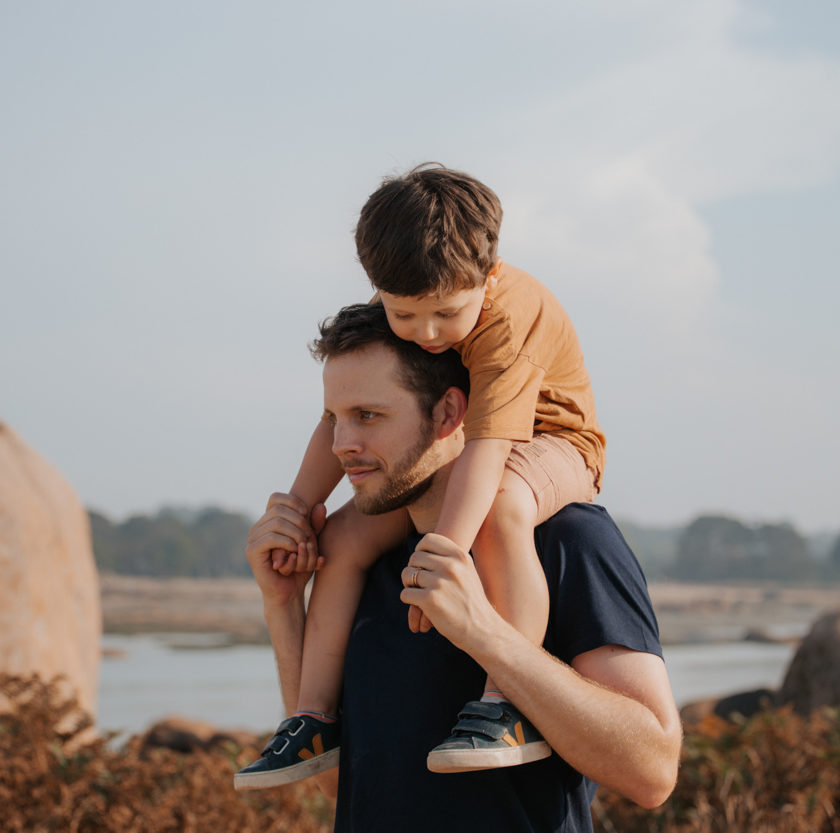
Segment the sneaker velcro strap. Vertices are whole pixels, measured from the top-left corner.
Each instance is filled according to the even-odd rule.
[[[478,701],[469,701],[458,714],[459,719],[462,718],[472,717],[485,718],[491,720],[499,720],[504,717],[505,711],[500,704],[492,702]]]
[[[265,755],[271,751],[281,752],[288,743],[288,739],[287,734],[296,735],[305,724],[305,721],[299,717],[292,716],[281,723],[273,736],[262,751],[261,755]]]
[[[493,740],[500,740],[509,734],[508,728],[503,723],[477,718],[465,718],[459,720],[451,732],[455,734],[463,733],[473,735],[482,735]]]

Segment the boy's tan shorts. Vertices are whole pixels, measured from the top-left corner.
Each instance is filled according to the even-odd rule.
[[[596,496],[595,481],[596,473],[586,465],[584,458],[574,445],[561,436],[537,432],[529,442],[514,442],[505,466],[520,476],[531,487],[537,502],[537,524],[542,523],[570,502],[592,502]]]

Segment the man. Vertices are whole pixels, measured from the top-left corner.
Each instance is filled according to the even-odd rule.
[[[462,418],[466,407],[465,383],[457,361],[428,354],[391,334],[381,306],[348,307],[323,327],[315,352],[323,359],[325,416],[333,425],[333,452],[351,473],[356,506],[366,512],[386,512],[405,505],[416,530],[402,546],[385,554],[370,571],[347,650],[336,831],[591,831],[589,806],[599,782],[650,808],[663,802],[674,786],[679,755],[680,723],[663,662],[654,619],[641,570],[603,508],[573,503],[537,529],[536,538],[550,590],[551,614],[543,650],[533,645],[498,615],[488,602],[469,555],[441,536],[426,536],[422,550],[413,552],[418,539],[435,527],[451,468],[463,446]],[[249,535],[247,554],[264,599],[266,619],[276,655],[284,700],[290,712],[297,700],[305,615],[304,587],[317,558],[310,541],[324,523],[324,507],[308,508],[292,495],[276,494]],[[452,710],[479,693],[487,673],[557,753],[537,762],[493,771],[437,774],[426,769],[426,753],[449,735]],[[298,571],[284,575],[274,569],[274,549],[297,553]],[[413,634],[407,623],[408,604],[422,610],[435,630]],[[463,720],[494,734],[493,715],[467,714]],[[321,776],[322,788],[331,793],[335,784],[335,769]],[[435,376],[434,396],[422,380]]]

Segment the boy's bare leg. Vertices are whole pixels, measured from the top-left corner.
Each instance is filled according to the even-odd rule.
[[[534,528],[537,518],[537,502],[531,487],[517,474],[506,468],[493,505],[474,543],[475,564],[487,596],[499,614],[536,645],[542,644],[548,621],[549,601],[547,584],[534,544]],[[464,706],[450,736],[428,753],[427,767],[434,772],[459,772],[517,765],[544,758],[551,754],[550,747],[533,726],[496,687],[488,676],[482,702],[471,701]]]
[[[534,543],[534,532],[538,509],[536,499],[530,486],[515,472],[505,469],[495,501],[476,539],[473,549],[476,567],[488,598],[499,613],[534,644],[541,645],[544,638],[548,620],[549,598],[547,583]],[[489,677],[484,691],[496,690],[493,682]]]
[[[319,553],[325,557],[325,564],[315,575],[306,618],[298,706],[298,711],[315,712],[336,716],[342,684],[345,653],[357,607],[362,592],[367,571],[381,554],[404,539],[410,528],[410,520],[405,509],[379,515],[366,515],[359,513],[351,501],[330,516],[319,538]]]

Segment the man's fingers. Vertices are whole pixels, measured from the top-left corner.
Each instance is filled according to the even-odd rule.
[[[300,499],[293,495],[275,492],[269,497],[266,508],[266,513],[276,507],[283,507],[288,508],[303,516],[307,515],[309,510],[306,504]]]
[[[443,556],[464,556],[464,551],[450,539],[442,535],[435,533],[427,533],[419,542],[416,547],[415,552],[427,552]]]
[[[431,622],[425,614],[421,612],[421,616],[419,626],[419,631],[422,633],[426,633],[431,630],[433,626]]]
[[[257,538],[249,540],[246,546],[246,556],[250,563],[264,559],[272,553],[272,564],[278,554],[272,551],[297,552],[298,543],[293,538],[278,532],[267,532]]]
[[[289,518],[281,515],[277,516],[265,517],[256,523],[249,532],[248,547],[256,549],[271,541],[271,548],[281,547],[290,551],[296,550],[299,544],[311,540],[311,532],[307,526],[302,526],[296,517]],[[285,539],[285,544],[274,544],[278,536]]]
[[[413,604],[409,606],[408,615],[408,624],[409,628],[413,633],[417,633],[420,629],[422,619],[425,618],[420,608]]]
[[[292,530],[297,530],[296,537],[303,541],[313,537],[314,533],[309,518],[308,511],[303,503],[296,498],[292,498],[289,502],[279,501],[270,504],[261,518],[253,525],[251,532],[257,535],[282,525]],[[278,495],[282,498],[291,498],[291,496]]]

